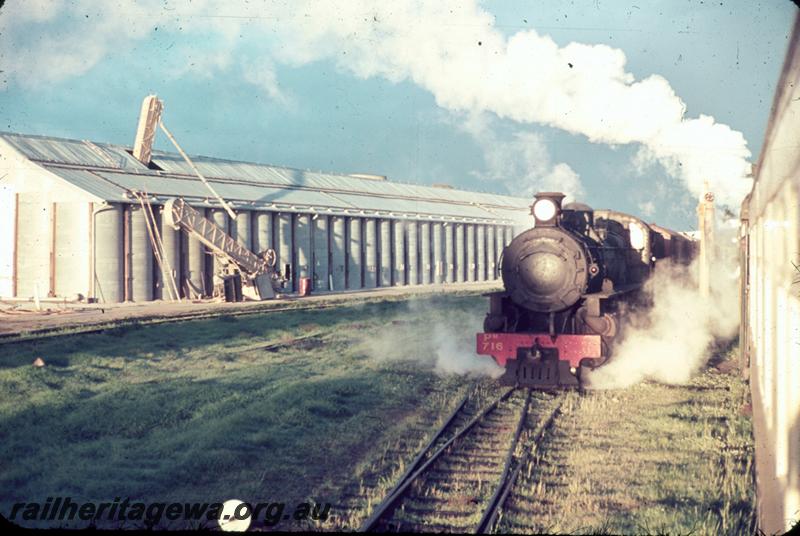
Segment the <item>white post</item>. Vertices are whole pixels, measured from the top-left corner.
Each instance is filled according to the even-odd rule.
[[[699,253],[699,262],[698,285],[702,297],[710,297],[710,285],[711,267],[714,261],[714,250],[715,246],[714,237],[715,233],[714,196],[709,190],[706,182],[705,194],[697,206],[700,244]]]

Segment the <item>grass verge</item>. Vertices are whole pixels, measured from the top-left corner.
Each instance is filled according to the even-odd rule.
[[[755,530],[753,455],[753,443],[747,386],[735,369],[734,350],[729,350],[687,385],[671,386],[647,382],[622,390],[570,394],[562,409],[561,415],[524,472],[499,526],[500,532],[525,532],[574,534],[753,534]]]
[[[422,296],[405,303],[391,300],[346,306],[330,310],[233,317],[151,326],[129,324],[100,334],[82,335],[0,346],[0,484],[0,510],[7,515],[15,502],[45,502],[47,497],[71,497],[73,501],[109,502],[119,497],[146,502],[223,501],[232,498],[255,502],[335,502],[339,497],[314,495],[321,489],[333,495],[354,479],[354,470],[403,436],[406,429],[449,410],[470,383],[468,376],[433,374],[438,346],[432,331],[438,326],[460,327],[460,332],[474,332],[486,303],[477,295]],[[417,326],[402,333],[413,337],[406,352],[381,359],[379,339],[396,336],[398,318]],[[40,356],[47,366],[35,369],[30,363]],[[175,528],[193,526],[180,521],[160,525]]]

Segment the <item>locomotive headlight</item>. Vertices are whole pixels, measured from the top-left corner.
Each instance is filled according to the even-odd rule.
[[[645,230],[641,226],[637,224],[631,223],[629,226],[630,241],[632,248],[637,249],[643,249],[646,243]]]
[[[533,206],[533,214],[537,221],[549,221],[555,217],[557,210],[555,202],[550,199],[544,198],[536,201]]]

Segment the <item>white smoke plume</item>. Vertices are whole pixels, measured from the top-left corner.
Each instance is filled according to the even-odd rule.
[[[499,377],[503,370],[488,356],[480,356],[476,354],[475,337],[468,335],[476,333],[481,329],[483,318],[482,313],[475,311],[463,311],[450,309],[412,300],[407,304],[407,312],[398,316],[376,331],[371,331],[359,345],[359,349],[377,361],[413,362],[414,366],[429,369],[442,376],[457,375]],[[438,320],[431,322],[431,316],[437,316]]]
[[[654,215],[656,210],[655,202],[650,201],[647,201],[639,203],[638,207],[641,215],[645,217],[650,217]]]
[[[614,349],[610,362],[592,373],[590,386],[594,388],[623,388],[646,379],[669,384],[684,384],[708,362],[710,348],[715,341],[729,339],[734,336],[739,325],[738,284],[735,236],[735,229],[718,229],[718,258],[711,280],[710,298],[702,296],[697,286],[695,262],[690,268],[660,265],[646,287],[653,293],[654,307],[636,318],[627,318],[630,324]]]
[[[327,58],[359,78],[381,77],[393,82],[410,81],[432,93],[440,107],[455,112],[490,113],[524,124],[542,124],[584,136],[592,142],[614,145],[640,143],[639,162],[656,162],[685,183],[689,191],[699,198],[706,180],[720,203],[736,207],[750,186],[747,176],[750,153],[742,134],[704,114],[692,119],[686,116],[687,107],[665,79],[657,74],[638,80],[626,70],[625,52],[605,45],[573,43],[560,47],[549,37],[528,29],[506,37],[496,26],[493,17],[474,0],[398,1],[394,2],[297,0],[290,2],[233,2],[217,0],[197,0],[189,4],[150,0],[111,3],[79,0],[70,3],[39,1],[7,3],[0,13],[0,67],[11,82],[26,85],[44,84],[85,72],[110,53],[127,48],[157,31],[198,38],[216,38],[213,71],[230,69],[219,53],[239,61],[255,51],[237,48],[237,36],[257,30],[264,35],[262,48],[255,52],[268,70],[273,62],[299,66]],[[253,78],[253,83],[264,83],[267,94],[278,95],[274,78],[268,75]],[[53,25],[66,12],[74,23]],[[569,171],[559,167],[554,173],[568,177]]]
[[[471,116],[459,124],[459,128],[470,134],[482,149],[486,166],[485,170],[477,171],[472,173],[480,178],[505,184],[510,192],[521,197],[532,197],[535,193],[543,191],[559,191],[567,195],[567,202],[581,198],[585,193],[579,176],[567,163],[553,163],[543,138],[539,133],[522,131],[514,133],[512,140],[504,140],[497,135],[491,118],[486,114]]]

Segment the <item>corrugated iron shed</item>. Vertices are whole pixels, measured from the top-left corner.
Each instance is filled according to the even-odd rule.
[[[223,198],[240,208],[304,212],[359,214],[392,218],[434,219],[515,224],[526,224],[529,220],[529,200],[508,196],[361,178],[341,174],[317,172],[193,155],[192,160]],[[86,141],[0,132],[0,137],[29,159],[66,181],[96,197],[111,202],[125,202],[135,190],[153,195],[156,203],[171,197],[182,197],[195,204],[212,206],[217,204],[207,189],[178,154],[155,151],[151,160],[158,168],[152,169],[132,157],[129,147]]]

